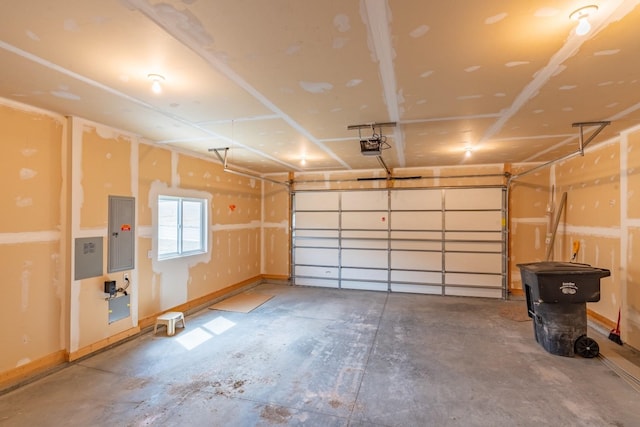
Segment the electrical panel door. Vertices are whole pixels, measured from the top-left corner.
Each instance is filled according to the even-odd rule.
[[[109,210],[108,273],[134,269],[135,239],[135,198],[131,197],[115,196],[109,196]]]

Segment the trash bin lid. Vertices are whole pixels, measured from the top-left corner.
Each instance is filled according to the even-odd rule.
[[[538,275],[574,274],[594,274],[602,277],[606,277],[610,275],[610,270],[594,267],[588,264],[564,262],[548,261],[540,262],[521,264],[516,264],[520,268],[532,272]]]

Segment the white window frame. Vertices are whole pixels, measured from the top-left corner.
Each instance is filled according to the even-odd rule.
[[[208,245],[207,238],[207,230],[208,218],[207,220],[208,205],[207,200],[202,198],[158,195],[157,212],[157,259],[163,260],[202,254],[207,252]],[[196,228],[196,234],[199,238],[195,241],[198,243],[196,248],[185,245],[185,232],[189,227],[185,226],[185,204],[193,205],[194,203],[199,205],[199,226],[190,228]],[[167,224],[163,223],[164,214],[161,206],[163,202],[170,202],[175,203],[176,209],[173,218],[174,224]],[[163,245],[161,237],[174,233],[175,238],[171,240],[171,245],[176,249],[168,251],[162,250]],[[175,225],[175,229],[171,229],[172,225]]]

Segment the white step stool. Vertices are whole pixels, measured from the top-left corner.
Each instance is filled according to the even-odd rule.
[[[167,312],[157,317],[156,322],[154,328],[154,334],[156,334],[159,325],[165,325],[167,330],[167,335],[171,336],[175,334],[175,329],[176,325],[180,320],[182,323],[182,327],[185,328],[186,326],[184,316],[182,312]]]

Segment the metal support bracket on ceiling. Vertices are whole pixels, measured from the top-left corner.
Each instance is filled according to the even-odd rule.
[[[355,125],[351,125],[347,126],[348,131],[349,130],[353,130],[358,129],[359,131],[362,129],[372,129],[375,133],[375,128],[377,128],[381,130],[382,127],[394,127],[396,126],[396,122],[390,122],[378,123],[374,122],[372,123]]]
[[[391,179],[392,178],[391,173],[391,171],[386,164],[381,156],[379,155],[380,156],[376,156],[378,161],[383,168],[386,172],[387,176],[387,179]]]
[[[383,127],[396,127],[396,122],[390,122],[378,123],[374,122],[372,123],[355,125],[351,125],[347,126],[347,130],[353,130],[357,129],[358,131],[359,138],[362,139],[362,129],[371,129],[373,136],[378,136],[376,137],[387,139],[383,137],[382,130]],[[376,127],[379,130],[376,134]]]
[[[572,127],[579,127],[579,150],[582,156],[584,154],[584,150],[589,143],[607,126],[612,123],[609,121],[595,121],[593,122],[580,122],[572,123]],[[585,142],[584,138],[584,127],[590,127],[593,126],[599,126],[589,137]]]
[[[612,123],[609,121],[593,121],[589,122],[577,122],[572,124],[572,127],[580,127],[579,140],[579,146],[578,150],[556,159],[547,162],[526,171],[510,176],[508,182],[508,186],[515,180],[521,177],[532,173],[564,160],[567,160],[578,155],[584,156],[584,150],[589,143],[607,126]],[[593,126],[598,126],[598,128],[590,135],[586,141],[584,138],[584,127],[591,127]]]
[[[234,174],[242,176],[256,179],[280,185],[283,185],[289,188],[291,184],[287,181],[279,181],[263,177],[256,174],[234,170],[228,167],[228,154],[229,148],[227,147],[225,148],[214,148],[207,150],[210,152],[214,152],[219,159],[223,166],[224,171]],[[220,153],[221,150],[224,150],[224,158]]]

